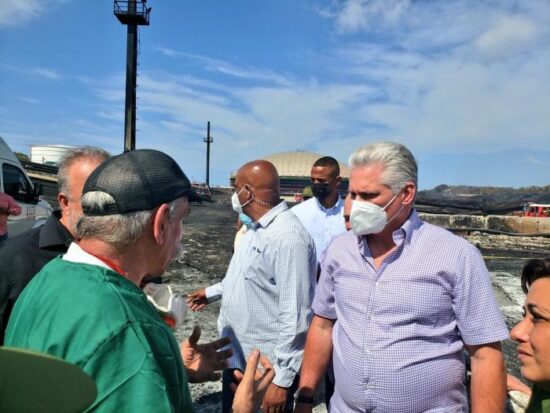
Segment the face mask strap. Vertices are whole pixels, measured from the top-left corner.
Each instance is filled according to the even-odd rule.
[[[387,225],[395,219],[403,209],[403,204],[401,204],[401,206],[397,212],[395,213],[393,217],[386,222],[386,226]],[[392,199],[384,209],[385,210],[394,200],[397,196],[402,190],[401,188],[400,192],[399,190]]]
[[[382,209],[385,211],[393,202],[399,194],[401,192],[401,188],[392,198]]]
[[[250,203],[255,199],[255,195],[253,194],[252,193],[252,198],[248,200],[243,204],[240,204],[240,200],[239,199],[239,203],[241,207],[242,208],[249,204]],[[238,196],[246,189],[246,185],[244,185],[241,189],[240,191],[236,192],[237,198],[238,201]],[[246,191],[250,192],[249,190]]]
[[[254,201],[255,197],[254,193],[253,195],[252,193],[252,198],[251,198],[248,200],[243,204],[241,204],[241,208],[245,207],[247,205],[253,201]]]

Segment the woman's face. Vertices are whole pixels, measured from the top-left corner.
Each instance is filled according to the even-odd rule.
[[[512,339],[519,343],[517,352],[519,361],[521,362],[521,373],[526,379],[547,389],[550,389],[550,277],[537,279],[530,287],[525,302],[523,320],[512,329],[511,334]]]

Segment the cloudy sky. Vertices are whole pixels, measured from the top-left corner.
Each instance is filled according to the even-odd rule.
[[[177,160],[191,179],[205,180],[206,122],[212,121],[211,183],[227,185],[229,173],[246,161],[283,151],[306,150],[331,155],[344,162],[356,147],[375,140],[396,140],[410,147],[420,163],[420,188],[427,189],[443,183],[505,186],[550,185],[550,2],[546,0],[411,0],[230,0],[147,0],[152,9],[150,26],[140,28],[137,147],[165,150]],[[118,154],[123,148],[126,30],[114,16],[112,0],[1,0],[0,5],[0,134],[14,150],[30,153],[30,144],[96,145]]]

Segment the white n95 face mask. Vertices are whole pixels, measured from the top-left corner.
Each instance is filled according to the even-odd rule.
[[[236,192],[233,193],[231,198],[232,206],[233,210],[239,214],[243,213],[243,207],[245,206],[253,200],[253,198],[252,198],[243,204],[240,203],[238,196],[245,188],[244,185],[243,187],[238,193]]]
[[[182,325],[187,315],[188,309],[184,299],[181,296],[174,294],[170,286],[166,284],[161,284],[149,283],[143,288],[143,292],[147,295],[148,300],[155,308],[161,317],[172,330],[175,330]]]
[[[388,222],[387,218],[386,209],[395,199],[399,193],[398,191],[387,204],[383,207],[368,201],[361,201],[353,200],[350,217],[351,224],[353,233],[357,236],[380,233],[384,229],[387,224],[397,216],[399,212],[394,215]]]

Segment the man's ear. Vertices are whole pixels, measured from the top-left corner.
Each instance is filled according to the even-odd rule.
[[[340,185],[342,181],[342,177],[340,176],[338,176],[334,179],[336,179],[336,187],[338,188]]]
[[[165,240],[168,227],[168,223],[169,215],[168,217],[169,209],[169,204],[162,204],[153,215],[152,221],[153,227],[153,237],[157,244],[163,244]]]
[[[414,202],[416,194],[416,185],[412,182],[407,182],[403,188],[404,197],[403,198],[403,205],[412,205]]]
[[[61,191],[59,194],[58,192],[57,198],[60,208],[62,212],[68,209],[69,198],[63,193]]]

